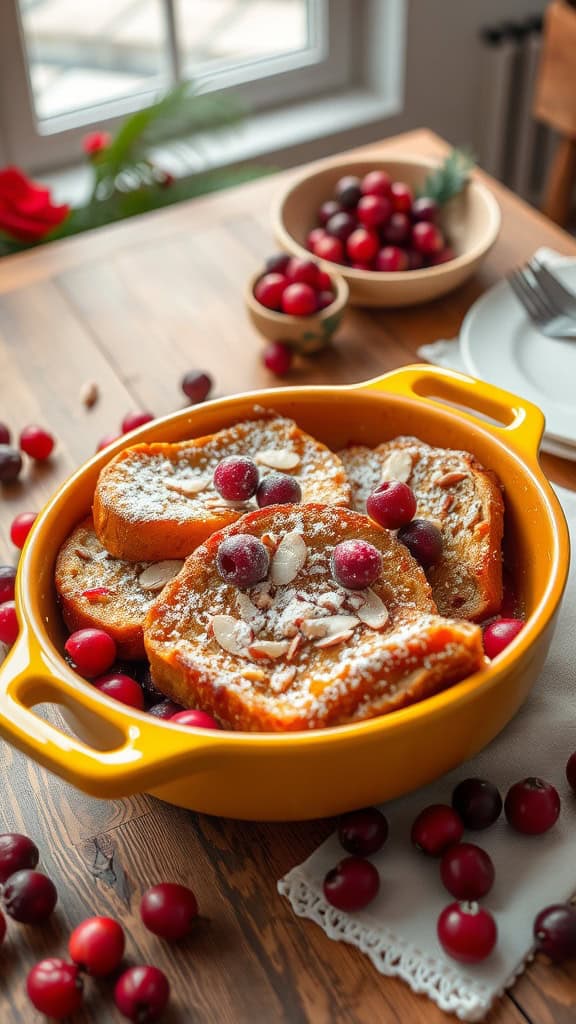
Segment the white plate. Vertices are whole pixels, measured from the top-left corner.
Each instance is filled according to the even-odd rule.
[[[546,438],[543,449],[549,441],[555,448],[576,445],[576,340],[549,339],[536,330],[506,281],[502,281],[487,292],[470,309],[463,323],[460,336],[462,358],[469,373],[514,392],[538,405],[544,413],[546,420]],[[551,252],[547,261],[562,282],[576,294],[576,261],[561,258]],[[576,450],[571,454],[564,453],[563,457],[576,459]]]

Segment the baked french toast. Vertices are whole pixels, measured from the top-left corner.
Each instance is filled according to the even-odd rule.
[[[244,513],[256,507],[255,501],[242,503],[225,501],[214,488],[213,473],[219,462],[229,455],[248,455],[257,463],[262,475],[275,469],[294,476],[302,489],[302,500],[341,505],[350,504],[350,488],[339,457],[299,428],[292,420],[275,416],[244,421],[209,436],[175,444],[139,444],[119,453],[101,472],[95,492],[93,510],[96,534],[107,551],[120,559],[153,561],[185,557],[215,531],[238,520]]]
[[[433,447],[413,437],[398,437],[373,449],[353,445],[339,453],[352,488],[353,507],[364,513],[369,494],[384,480],[397,480],[409,484],[417,500],[416,517],[432,521],[441,530],[443,545],[442,558],[426,571],[438,609],[442,614],[479,622],[499,611],[502,599],[502,546],[504,506],[500,485],[495,475],[483,467],[469,452]]]
[[[381,715],[424,698],[469,675],[484,664],[480,628],[474,624],[439,617],[425,573],[395,536],[356,511],[316,504],[272,506],[246,515],[238,522],[212,535],[189,556],[180,575],[169,583],[147,611],[144,628],[145,645],[155,686],[179,704],[200,708],[214,715],[225,727],[249,731],[311,730]],[[257,585],[242,588],[224,580],[221,545],[233,538],[258,538],[268,550],[269,564]],[[346,540],[365,541],[380,553],[379,573],[368,588],[350,589],[339,585],[333,574],[332,561],[335,546]]]

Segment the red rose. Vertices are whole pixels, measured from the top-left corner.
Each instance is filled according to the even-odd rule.
[[[32,182],[16,167],[8,167],[0,171],[0,230],[23,242],[37,242],[63,222],[69,211],[69,205],[54,205],[51,199],[50,191]]]
[[[110,133],[105,131],[96,131],[85,136],[83,140],[83,149],[85,154],[91,157],[98,154],[108,147],[111,141],[112,137]]]

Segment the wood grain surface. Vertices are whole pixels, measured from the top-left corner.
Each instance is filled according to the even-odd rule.
[[[152,962],[166,971],[174,994],[165,1021],[184,1024],[340,1024],[447,1024],[452,1019],[399,981],[383,978],[358,951],[330,941],[315,924],[298,919],[276,892],[276,880],[315,848],[334,826],[330,821],[283,825],[249,824],[199,816],[142,795],[129,800],[105,802],[86,797],[0,742],[1,799],[0,831],[24,830],[40,844],[44,866],[59,888],[59,905],[48,927],[32,929],[12,924],[0,955],[0,1021],[4,1024],[33,1024],[37,1019],[25,996],[25,973],[41,956],[65,954],[68,931],[93,912],[119,917],[128,933],[127,962]],[[290,172],[0,261],[0,418],[17,431],[30,421],[49,425],[59,440],[50,465],[26,466],[20,482],[0,488],[0,564],[16,560],[7,531],[16,512],[37,510],[71,471],[92,454],[101,435],[117,429],[126,411],[145,407],[160,416],[184,404],[178,385],[183,372],[197,366],[212,373],[219,395],[276,383],[261,365],[261,342],[249,324],[241,300],[246,279],[274,248],[269,226],[269,204],[296,172]],[[419,344],[456,335],[466,310],[483,291],[543,244],[576,257],[575,241],[491,180],[503,213],[502,234],[480,273],[455,293],[423,308],[388,311],[350,310],[332,351],[294,368],[291,382],[357,382],[414,360]],[[576,1018],[576,970],[535,963],[493,1009],[488,1024],[567,1024]],[[168,878],[189,883],[198,895],[202,917],[191,939],[171,947],[146,932],[139,919],[139,896],[151,884]],[[446,145],[426,131],[393,138],[358,153],[442,155]],[[119,1024],[111,999],[111,983],[89,985],[85,1011],[74,1018],[81,1024]],[[546,457],[543,462],[551,479],[576,488],[576,465]],[[87,380],[97,381],[101,398],[90,411],[81,404],[80,391]]]

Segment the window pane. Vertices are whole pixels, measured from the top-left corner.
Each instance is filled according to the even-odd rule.
[[[28,56],[36,115],[41,120],[133,95],[154,87],[167,72],[166,24],[161,0],[19,0]]]

